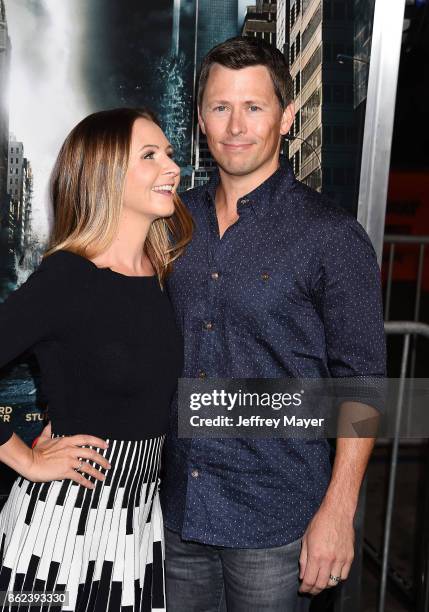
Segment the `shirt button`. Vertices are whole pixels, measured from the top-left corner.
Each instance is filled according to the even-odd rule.
[[[261,276],[262,280],[267,281],[269,278],[269,274],[266,272],[262,273]]]
[[[191,472],[191,476],[194,478],[198,478],[199,476],[199,471],[197,469],[193,469]]]
[[[200,370],[198,376],[202,379],[207,377],[205,376],[207,376],[205,371],[201,370]]]
[[[211,278],[214,280],[218,280],[219,276],[219,273],[217,272],[212,272],[211,274]]]
[[[212,322],[207,322],[204,324],[204,328],[209,331],[212,330],[214,326]]]

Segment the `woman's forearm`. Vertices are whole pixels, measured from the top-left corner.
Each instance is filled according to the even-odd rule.
[[[7,465],[23,476],[29,474],[31,465],[33,460],[33,455],[32,451],[16,433],[14,433],[9,440],[0,446],[0,461]]]

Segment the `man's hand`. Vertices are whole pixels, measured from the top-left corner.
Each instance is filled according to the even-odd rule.
[[[354,535],[353,518],[343,513],[340,508],[331,508],[323,503],[309,524],[302,540],[302,546],[300,558],[300,577],[302,581],[299,591],[316,595],[324,589],[335,586],[339,582],[329,579],[331,575],[345,580],[348,576],[354,556]]]
[[[300,592],[315,594],[328,587],[336,586],[339,581],[330,579],[330,575],[345,580],[348,576],[354,556],[354,529],[353,522],[358,502],[359,493],[362,481],[374,443],[374,438],[346,438],[338,437],[336,447],[336,451],[331,480],[321,505],[309,524],[303,537],[300,559],[300,578],[302,582]]]

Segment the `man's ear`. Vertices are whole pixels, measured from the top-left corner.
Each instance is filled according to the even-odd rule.
[[[198,105],[197,109],[198,115],[198,122],[201,130],[204,135],[206,134],[204,120],[203,120],[200,107]]]
[[[288,133],[294,121],[295,115],[295,111],[294,102],[292,101],[284,110],[282,116],[280,130],[280,134],[284,136]]]

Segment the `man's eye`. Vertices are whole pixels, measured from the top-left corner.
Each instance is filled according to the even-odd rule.
[[[143,159],[154,159],[154,154],[156,154],[152,151],[149,152],[148,152],[144,155]]]
[[[252,112],[259,110],[261,110],[260,107],[259,107],[256,105],[252,105],[249,107]]]
[[[215,110],[222,112],[226,109],[226,106],[224,105],[220,105],[216,107],[215,106]]]

